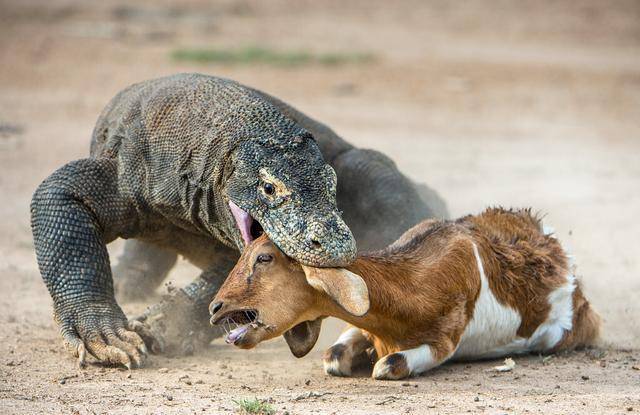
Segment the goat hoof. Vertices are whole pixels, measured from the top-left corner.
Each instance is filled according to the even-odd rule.
[[[401,353],[394,353],[386,356],[379,360],[375,365],[373,371],[373,378],[377,380],[398,380],[410,376],[410,371],[405,356]]]
[[[352,360],[350,354],[346,352],[348,348],[343,344],[337,344],[327,349],[323,357],[323,364],[325,373],[329,375],[343,377],[351,375],[351,368]]]

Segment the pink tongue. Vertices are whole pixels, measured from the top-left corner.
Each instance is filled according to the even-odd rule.
[[[249,214],[239,207],[233,202],[229,200],[230,209],[233,215],[241,234],[243,240],[245,244],[245,246],[250,244],[253,239],[251,235],[250,230],[253,220]]]
[[[247,332],[248,328],[246,325],[245,326],[241,326],[231,331],[228,335],[225,341],[229,344],[233,343],[239,338]]]

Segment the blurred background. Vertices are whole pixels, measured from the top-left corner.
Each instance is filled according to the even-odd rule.
[[[49,340],[57,337],[50,315],[50,301],[37,270],[29,225],[29,201],[37,184],[63,163],[87,156],[92,129],[99,112],[113,95],[133,82],[179,72],[199,72],[231,78],[281,98],[329,126],[353,144],[387,152],[407,175],[436,189],[446,198],[452,216],[479,212],[488,205],[529,206],[547,214],[545,221],[556,228],[559,238],[573,251],[587,294],[605,319],[605,341],[623,348],[640,347],[640,193],[640,3],[636,1],[467,1],[462,8],[449,1],[180,1],[67,1],[1,0],[0,5],[0,196],[0,318],[2,337],[12,338],[16,327],[26,331],[43,330]],[[170,277],[182,284],[198,272],[184,262]]]

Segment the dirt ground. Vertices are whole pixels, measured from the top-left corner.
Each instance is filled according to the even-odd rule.
[[[623,413],[640,411],[640,223],[636,221],[640,206],[640,8],[638,1],[495,2],[471,1],[458,8],[457,2],[281,1],[259,2],[139,2],[25,1],[0,1],[0,293],[0,413],[230,413],[237,410],[236,399],[256,397],[267,400],[280,413]],[[87,156],[91,130],[101,108],[120,89],[136,81],[182,71],[197,71],[232,78],[277,95],[327,124],[356,145],[380,149],[394,158],[406,174],[437,189],[446,198],[453,216],[476,212],[488,205],[535,206],[575,255],[587,294],[605,319],[602,348],[543,359],[539,356],[517,357],[514,371],[500,374],[490,371],[499,361],[448,365],[406,382],[376,382],[367,378],[343,379],[324,376],[319,359],[323,349],[335,338],[340,323],[326,324],[319,344],[308,357],[296,361],[280,339],[248,352],[233,349],[218,340],[197,356],[177,358],[152,357],[147,368],[131,372],[94,365],[77,372],[73,358],[64,351],[51,315],[51,302],[36,266],[29,225],[29,200],[39,181],[66,162]],[[375,60],[360,64],[283,66],[176,62],[169,57],[175,49],[195,47],[241,47],[247,45],[322,53],[370,53]],[[169,277],[178,284],[186,284],[198,271],[182,262]],[[123,305],[128,314],[145,308],[143,303]],[[111,257],[116,258],[122,243],[113,243]]]

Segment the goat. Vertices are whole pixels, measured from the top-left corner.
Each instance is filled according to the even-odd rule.
[[[293,354],[298,357],[305,355],[316,342],[323,317],[333,316],[352,324],[324,355],[325,373],[338,376],[351,376],[353,363],[365,355],[372,346],[378,359],[373,368],[373,377],[377,379],[399,379],[423,373],[450,359],[466,360],[491,358],[529,352],[551,353],[587,345],[595,340],[599,332],[600,318],[584,297],[567,255],[554,235],[544,231],[540,220],[529,209],[517,210],[491,208],[476,216],[469,215],[454,221],[427,220],[410,229],[395,242],[384,250],[359,255],[355,262],[345,269],[307,267],[288,258],[264,235],[247,248],[210,305],[211,324],[236,325],[227,335],[227,342],[242,348],[252,348],[260,342],[283,334]]]

